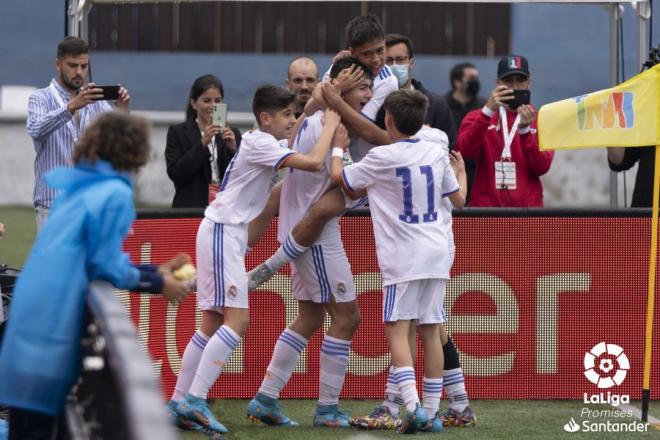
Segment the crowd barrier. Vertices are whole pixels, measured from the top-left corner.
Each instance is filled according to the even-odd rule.
[[[96,281],[91,284],[87,298],[87,320],[81,343],[83,361],[80,375],[67,397],[65,408],[59,423],[63,431],[58,438],[81,440],[87,439],[130,440],[150,439],[173,440],[177,438],[167,416],[149,360],[138,344],[135,330],[122,305],[111,293],[112,287],[108,282]]]
[[[650,210],[507,210],[467,209],[457,213],[454,222],[456,257],[445,303],[449,317],[448,328],[460,353],[470,398],[499,399],[582,399],[584,394],[608,391],[629,394],[631,399],[641,398],[650,232]],[[381,318],[381,279],[376,258],[371,220],[368,215],[344,216],[341,221],[342,236],[354,275],[362,321],[352,344],[343,398],[382,398],[389,361]],[[209,395],[213,397],[250,398],[258,389],[280,331],[296,316],[296,304],[290,294],[290,273],[287,267],[250,296],[251,327]],[[136,325],[141,343],[150,352],[165,395],[171,392],[181,365],[181,356],[200,319],[193,294],[180,306],[169,305],[159,297],[118,292]],[[195,238],[202,211],[142,211],[124,247],[136,263],[162,263],[179,251],[195,255]],[[616,376],[617,386],[606,390],[597,388],[585,375],[585,355],[602,342],[622,347],[630,365],[628,370]],[[316,398],[321,336],[313,336],[282,396],[286,398]],[[246,266],[251,269],[276,250],[276,221],[246,258]],[[660,330],[660,301],[656,301],[651,399],[660,399]],[[596,369],[601,376],[614,378],[618,370],[627,368],[619,353],[598,354],[596,365],[609,356],[613,368]]]

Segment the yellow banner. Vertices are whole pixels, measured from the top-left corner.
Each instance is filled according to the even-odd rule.
[[[636,147],[660,145],[660,131],[658,122],[660,101],[660,64],[615,87],[568,99],[545,105],[540,109],[538,122],[540,150],[548,150],[586,148],[611,146],[624,147]]]

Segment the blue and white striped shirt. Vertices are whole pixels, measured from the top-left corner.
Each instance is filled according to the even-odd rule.
[[[107,101],[100,101],[92,103],[79,110],[80,127],[73,120],[73,116],[66,108],[69,101],[69,93],[54,78],[50,83],[59,94],[59,99],[54,95],[53,90],[50,86],[36,91],[29,97],[28,108],[28,116],[26,126],[28,134],[32,137],[36,155],[34,169],[35,175],[34,206],[43,206],[50,209],[58,192],[45,184],[44,175],[54,168],[62,166],[72,166],[71,159],[75,144],[83,131],[97,115],[113,109]]]

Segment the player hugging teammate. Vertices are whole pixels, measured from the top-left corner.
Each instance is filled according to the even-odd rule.
[[[259,391],[247,408],[248,417],[271,426],[298,426],[279,407],[278,396],[289,380],[309,339],[322,327],[327,312],[332,322],[323,338],[320,354],[319,398],[312,425],[335,428],[397,429],[404,433],[442,430],[443,425],[473,425],[474,416],[469,408],[456,350],[445,332],[444,294],[453,258],[453,236],[451,232],[451,208],[464,206],[467,185],[461,154],[449,153],[446,134],[423,125],[428,104],[424,95],[415,91],[398,91],[398,82],[385,63],[385,34],[377,18],[363,15],[350,21],[346,30],[348,51],[341,52],[305,107],[305,113],[295,122],[293,115],[293,94],[269,85],[256,90],[252,107],[260,128],[245,135],[238,151],[229,166],[217,197],[206,211],[197,236],[198,300],[202,315],[202,326],[192,337],[184,353],[181,372],[168,407],[172,417],[181,428],[224,433],[228,429],[214,417],[205,398],[245,332],[249,322],[247,293],[267,280],[283,266],[292,262],[292,289],[299,306],[299,315],[280,335]],[[349,358],[351,340],[360,322],[351,270],[341,241],[338,217],[347,210],[364,203],[368,194],[371,209],[379,264],[383,280],[383,320],[392,360],[384,402],[368,416],[353,418],[339,409],[338,397],[343,386]],[[273,256],[246,275],[243,255],[279,211],[278,239],[282,244]],[[419,333],[425,353],[422,405],[416,389],[414,334]],[[444,377],[451,408],[442,416],[438,413]],[[273,187],[273,174],[282,167],[290,167],[283,182]],[[385,108],[385,130],[374,123],[380,106]],[[397,417],[402,403],[407,407],[406,418]]]

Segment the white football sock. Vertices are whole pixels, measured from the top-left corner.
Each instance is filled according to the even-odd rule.
[[[469,402],[465,386],[463,373],[461,367],[449,370],[445,370],[443,374],[445,391],[447,396],[448,403],[448,407],[460,413],[469,405]]]
[[[402,397],[406,405],[408,413],[414,412],[420,402],[416,387],[416,382],[414,368],[412,367],[398,367],[400,368],[395,368],[393,376],[394,382],[399,388]]]
[[[335,338],[326,334],[321,346],[320,359],[319,400],[319,405],[332,405],[338,403],[338,397],[343,386],[344,381],[349,358],[349,353],[351,341]]]
[[[429,419],[431,419],[435,416],[439,409],[440,402],[443,388],[443,378],[428,378],[424,377],[423,382],[422,393],[423,407]]]
[[[200,360],[198,368],[193,381],[191,385],[189,393],[197,397],[206,399],[209,391],[225,367],[232,353],[239,343],[241,338],[231,328],[226,325],[222,325],[210,339],[205,348]]]
[[[395,367],[390,366],[388,374],[386,389],[385,394],[385,399],[382,405],[388,408],[393,417],[398,417],[400,410],[400,406],[404,404],[399,388],[394,382],[394,371]]]
[[[289,380],[299,360],[301,352],[303,351],[307,343],[307,339],[287,327],[281,334],[275,346],[273,354],[265,376],[258,392],[272,398],[278,399],[281,391]]]
[[[195,375],[205,347],[209,339],[201,330],[197,330],[192,336],[187,345],[182,357],[181,368],[177,380],[173,394],[171,399],[179,403],[189,391],[190,387]]]
[[[285,265],[295,260],[306,251],[310,247],[305,247],[298,244],[293,237],[291,231],[284,242],[271,257],[266,260],[264,264],[272,271],[276,272]]]

